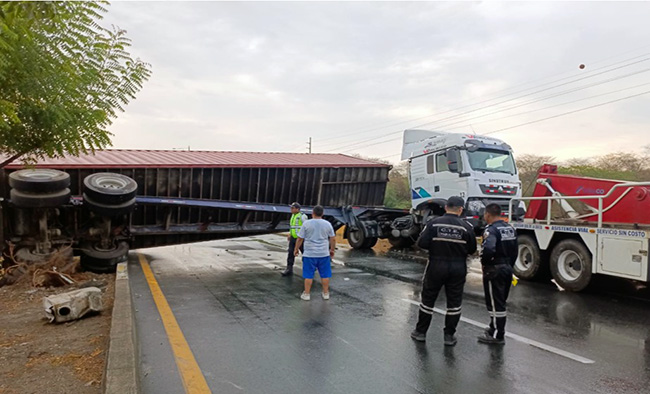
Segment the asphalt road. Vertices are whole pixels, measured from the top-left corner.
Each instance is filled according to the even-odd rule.
[[[141,250],[161,292],[151,290],[151,279],[146,279],[138,253],[130,255],[129,270],[136,315],[142,389],[144,393],[212,392],[217,393],[644,393],[650,392],[650,318],[648,301],[636,299],[643,291],[621,289],[621,283],[599,283],[600,288],[581,294],[566,293],[547,283],[521,283],[510,292],[508,330],[513,335],[502,348],[478,344],[476,340],[488,318],[482,298],[480,276],[475,265],[470,269],[456,347],[450,348],[442,346],[443,315],[436,314],[425,344],[413,342],[408,336],[416,321],[420,279],[424,266],[421,260],[401,252],[365,253],[343,248],[336,255],[330,301],[320,299],[320,285],[316,284],[309,303],[298,299],[303,285],[299,266],[294,277],[282,278],[285,239],[274,235]],[[170,307],[170,313],[160,312],[161,296]],[[436,305],[444,311],[444,294]],[[616,286],[617,296],[608,291],[608,286]],[[171,328],[170,316],[177,324],[177,332]]]

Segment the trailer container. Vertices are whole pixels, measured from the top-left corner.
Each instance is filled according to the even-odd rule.
[[[209,200],[287,205],[296,200],[306,206],[313,205],[336,206],[351,205],[371,207],[382,206],[390,169],[389,165],[340,154],[314,154],[199,151],[106,150],[78,157],[43,160],[29,167],[62,170],[70,175],[70,191],[73,196],[82,196],[85,178],[91,174],[103,172],[119,173],[137,181],[137,196],[176,199]],[[249,234],[271,232],[265,223],[275,223],[271,230],[280,231],[289,215],[269,212],[253,212],[234,209],[178,204],[144,204],[138,204],[130,216],[129,227],[133,236],[131,247],[143,247],[183,243]],[[21,162],[0,169],[0,197],[9,198],[8,174],[25,167]],[[89,213],[75,210],[74,224],[83,223]],[[210,230],[213,223],[219,223],[219,229]],[[2,229],[7,232],[8,219]],[[243,222],[249,225],[244,230]]]

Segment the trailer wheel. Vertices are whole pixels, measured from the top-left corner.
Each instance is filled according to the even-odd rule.
[[[106,250],[99,248],[96,244],[87,243],[80,248],[81,254],[81,266],[86,270],[98,273],[106,273],[115,272],[117,264],[121,262],[126,261],[129,249],[128,243],[124,242],[119,242],[116,247]]]
[[[71,193],[69,189],[66,188],[57,192],[47,193],[29,193],[20,191],[16,189],[12,189],[10,192],[10,199],[12,203],[18,207],[25,208],[55,208],[69,203]]]
[[[70,175],[62,171],[50,169],[26,169],[16,171],[9,174],[9,183],[10,187],[19,191],[29,193],[45,193],[47,194],[60,191],[70,186]]]
[[[586,288],[591,279],[592,273],[592,256],[584,244],[577,240],[571,239],[566,239],[557,244],[552,252],[550,260],[550,267],[551,273],[558,285],[568,291],[578,292]]]
[[[399,249],[403,249],[411,247],[416,242],[410,237],[389,237],[388,240],[392,247]]]
[[[541,257],[541,252],[537,243],[533,238],[527,235],[522,235],[518,237],[518,257],[515,263],[514,268],[515,275],[521,279],[528,280],[532,280],[538,275],[542,264]]]
[[[88,196],[92,201],[102,204],[112,205],[119,204],[132,200],[136,195],[137,187],[137,183],[129,177],[115,173],[95,173],[84,178],[84,194]]]
[[[135,205],[136,199],[134,198],[128,201],[118,204],[106,204],[97,202],[89,197],[84,193],[83,197],[84,205],[87,209],[96,214],[103,216],[114,217],[127,214],[131,212]]]

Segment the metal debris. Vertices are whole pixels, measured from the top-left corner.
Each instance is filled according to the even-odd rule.
[[[102,299],[102,293],[100,289],[95,287],[90,287],[61,294],[45,297],[43,301],[46,316],[50,323],[54,322],[58,323],[76,320],[92,312],[100,312],[103,310]]]

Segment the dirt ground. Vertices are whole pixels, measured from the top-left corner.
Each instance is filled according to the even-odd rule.
[[[100,393],[109,339],[115,275],[111,274],[101,275],[83,272],[70,275],[78,284],[56,288],[34,288],[29,280],[23,280],[16,284],[0,287],[0,394],[55,393]],[[47,323],[42,302],[43,297],[76,289],[76,285],[82,284],[93,285],[102,289],[104,311],[100,314],[85,317],[80,320],[59,324]]]

